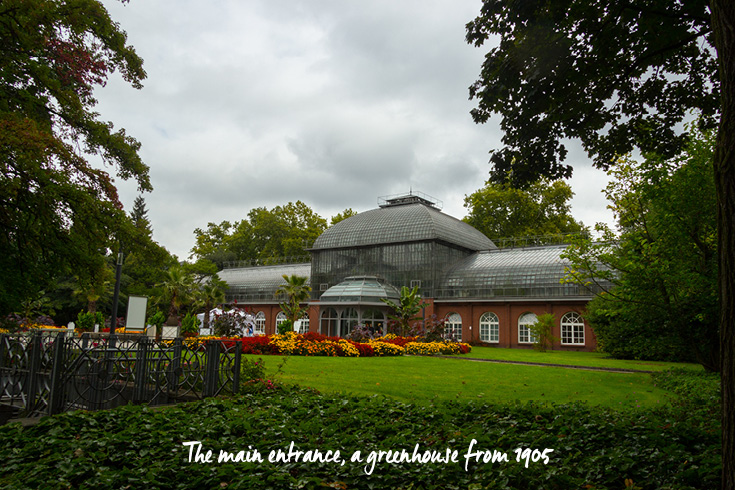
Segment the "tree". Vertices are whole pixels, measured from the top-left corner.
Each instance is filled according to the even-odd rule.
[[[642,164],[623,158],[608,172],[615,179],[607,186],[606,193],[618,222],[618,233],[603,225],[597,225],[605,240],[600,243],[581,238],[564,253],[571,262],[570,279],[581,284],[602,279],[612,286],[587,305],[587,315],[602,349],[616,357],[700,362],[707,370],[720,371],[718,329],[716,211],[712,164],[714,135],[694,132],[693,139],[683,155],[672,160],[650,155]]]
[[[157,286],[162,288],[164,293],[162,299],[169,303],[169,308],[168,317],[166,321],[166,325],[174,326],[178,325],[179,319],[179,312],[182,306],[191,299],[192,294],[195,287],[192,276],[187,274],[182,267],[176,266],[169,269],[166,274],[164,281]]]
[[[134,201],[134,205],[130,215],[133,225],[143,233],[149,236],[152,236],[152,231],[150,221],[148,218],[148,211],[146,208],[145,200],[142,195],[138,195]]]
[[[507,183],[499,184],[489,182],[481,189],[465,197],[464,206],[470,210],[465,221],[492,239],[562,234],[579,233],[585,230],[583,224],[574,220],[570,213],[569,201],[573,195],[571,188],[563,181],[550,182],[542,180],[524,189],[514,188]]]
[[[225,291],[227,284],[215,275],[210,281],[202,285],[195,295],[197,298],[197,305],[204,308],[204,313],[203,328],[209,328],[210,320],[210,312],[212,308],[225,302]]]
[[[300,305],[310,298],[311,287],[306,284],[309,278],[295,275],[282,275],[285,283],[280,286],[276,292],[276,295],[282,295],[286,297],[286,301],[280,304],[281,309],[285,314],[292,327],[297,323],[295,322],[302,317],[304,310]]]
[[[401,336],[405,336],[409,330],[411,322],[419,319],[419,313],[429,305],[427,303],[423,303],[420,295],[418,285],[411,289],[405,286],[401,287],[399,302],[396,303],[389,299],[381,298],[381,300],[393,310],[394,314],[389,316],[392,320],[397,321],[401,332]]]
[[[333,226],[339,222],[350,217],[354,216],[359,213],[354,211],[350,208],[348,208],[343,211],[332,217],[330,221],[330,226]]]
[[[192,250],[192,257],[209,260],[221,268],[229,261],[257,261],[269,263],[278,259],[303,257],[309,254],[305,251],[327,227],[326,220],[300,201],[282,206],[277,206],[270,210],[264,207],[251,209],[246,219],[233,223],[224,220],[221,224],[209,223],[206,230],[195,228],[196,243]]]
[[[499,45],[487,54],[479,80],[470,87],[470,97],[479,101],[472,113],[475,122],[486,122],[493,113],[500,113],[504,147],[491,155],[493,180],[521,184],[535,181],[540,174],[550,178],[569,177],[572,168],[561,163],[567,154],[561,139],[578,138],[598,166],[604,167],[635,148],[667,158],[679,153],[688,137],[678,124],[693,110],[701,116],[701,128],[713,128],[720,116],[713,164],[718,208],[718,282],[719,286],[723,440],[723,489],[735,490],[735,298],[735,166],[735,3],[730,0],[693,0],[688,2],[607,0],[589,2],[576,0],[515,2],[499,0],[484,0],[481,15],[467,25],[467,41],[479,47],[493,35],[499,36]]]
[[[0,296],[0,315],[43,289],[52,289],[57,274],[92,266],[89,250],[104,249],[112,232],[125,217],[109,173],[90,164],[87,157],[95,154],[115,169],[118,177],[136,179],[141,190],[151,190],[147,167],[138,156],[139,143],[122,130],[114,131],[112,123],[99,120],[95,111],[94,87],[104,85],[110,72],[118,70],[126,81],[139,89],[145,76],[141,60],[126,42],[126,35],[111,18],[101,2],[94,0],[71,0],[63,2],[44,0],[7,0],[0,3],[0,168]]]

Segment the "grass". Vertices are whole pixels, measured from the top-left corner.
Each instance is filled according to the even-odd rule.
[[[667,403],[667,392],[654,386],[651,375],[643,373],[628,374],[563,368],[477,362],[443,358],[406,356],[400,357],[347,358],[333,357],[274,357],[264,356],[267,374],[287,384],[296,384],[326,392],[359,395],[383,395],[400,401],[427,405],[435,400],[477,401],[489,403],[528,402],[564,403],[582,401],[594,406],[626,408],[635,407],[655,407]]]
[[[592,352],[558,351],[539,352],[532,349],[513,349],[493,347],[474,346],[469,354],[458,355],[457,357],[485,359],[508,361],[525,362],[611,368],[630,369],[652,371],[662,371],[667,369],[684,367],[699,371],[703,368],[698,364],[667,362],[632,360],[623,360],[610,358],[609,354]]]

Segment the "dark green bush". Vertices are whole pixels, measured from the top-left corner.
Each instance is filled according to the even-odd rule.
[[[585,488],[622,490],[628,481],[638,489],[718,489],[721,468],[718,418],[683,417],[674,409],[620,411],[577,404],[558,406],[519,404],[502,406],[479,403],[455,403],[415,406],[380,397],[355,397],[294,388],[264,389],[234,398],[214,398],[161,410],[132,405],[109,411],[72,413],[43,419],[38,425],[24,428],[18,424],[0,427],[0,450],[4,456],[0,471],[0,487],[11,489],[109,489],[116,488],[185,489],[212,488],[243,489],[334,488],[367,489],[570,489]],[[364,460],[370,451],[404,449],[411,452],[417,443],[421,450],[458,450],[458,463],[377,463],[372,475],[365,475],[364,464],[348,461],[353,452],[361,451]],[[325,463],[268,463],[267,456],[270,450],[287,449],[291,441],[301,450],[341,450],[345,465]],[[473,438],[477,448],[506,452],[508,463],[470,463],[466,471],[463,456]],[[264,463],[216,463],[219,450],[236,451],[256,448],[264,457]],[[549,464],[515,462],[516,449],[551,449]],[[215,455],[213,463],[189,463],[186,441],[198,441]]]

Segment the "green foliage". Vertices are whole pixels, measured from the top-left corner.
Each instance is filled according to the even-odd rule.
[[[91,313],[93,312],[79,312],[78,316],[76,321],[75,328],[83,332],[89,332],[93,331],[96,324],[103,326],[105,321],[103,314],[100,312]]]
[[[560,340],[552,334],[552,330],[555,325],[555,318],[553,314],[548,313],[537,316],[537,320],[534,324],[529,326],[529,330],[531,337],[536,339],[533,345],[534,349],[540,352],[545,352],[550,349],[553,349],[553,342]]]
[[[284,320],[278,325],[277,330],[279,335],[282,335],[288,332],[293,331],[293,323],[289,320]]]
[[[613,285],[587,305],[587,317],[594,330],[601,348],[616,356],[627,358],[673,360],[695,360],[710,370],[719,370],[716,212],[712,157],[714,143],[712,134],[694,132],[695,137],[682,155],[672,160],[651,155],[641,164],[624,159],[609,171],[614,178],[607,188],[606,193],[618,220],[618,235],[605,226],[597,225],[605,241],[578,240],[564,255],[573,263],[568,272],[568,280],[589,285],[604,279]]]
[[[157,329],[160,329],[165,322],[166,318],[165,314],[159,310],[157,312],[148,319],[148,323],[157,327]]]
[[[655,385],[677,395],[679,404],[689,410],[700,409],[715,413],[719,410],[721,398],[721,380],[719,374],[705,371],[695,371],[688,369],[675,368],[652,374]]]
[[[191,489],[200,488],[254,488],[265,489],[338,487],[359,490],[377,488],[422,488],[428,490],[468,488],[587,488],[618,490],[624,488],[626,478],[640,488],[717,489],[720,477],[719,434],[715,417],[711,425],[703,426],[700,419],[689,420],[667,410],[625,412],[578,405],[545,406],[534,404],[491,405],[477,402],[415,406],[380,397],[357,397],[338,394],[320,394],[308,389],[290,388],[250,393],[233,398],[214,398],[159,410],[132,405],[101,412],[77,412],[42,419],[36,426],[24,427],[18,424],[0,427],[0,449],[5,456],[0,471],[0,480],[5,488],[124,488],[132,483],[139,488]],[[420,450],[458,450],[458,463],[377,463],[370,477],[363,471],[370,451],[405,450],[410,453],[417,443]],[[269,463],[266,457],[271,450],[287,449],[292,440],[299,450],[339,450],[346,464],[289,462]],[[507,452],[509,462],[486,464],[472,460],[465,471],[464,456],[472,439],[477,441],[475,448]],[[216,463],[219,451],[247,450],[249,446],[263,454],[264,463]],[[515,462],[515,448],[552,448],[549,464]],[[202,441],[204,451],[212,449],[215,462],[207,464],[188,463],[188,448],[181,444],[187,441]],[[355,451],[361,451],[362,464],[349,461]],[[186,478],[181,478],[182,467],[186,467]]]
[[[158,299],[159,303],[168,303],[168,316],[166,322],[167,325],[175,326],[179,324],[178,316],[181,308],[186,304],[192,300],[195,289],[195,285],[193,276],[185,271],[181,266],[174,266],[167,271],[162,282],[156,286],[162,288],[162,294]]]
[[[219,224],[209,222],[206,230],[198,228],[194,230],[196,242],[192,250],[192,257],[199,259],[207,259],[222,268],[225,262],[242,260],[269,263],[278,258],[290,257],[295,258],[308,256],[306,250],[327,227],[327,221],[301,201],[283,206],[277,206],[270,210],[264,207],[250,210],[247,218],[235,223],[224,221]]]
[[[199,333],[200,322],[196,316],[189,313],[187,313],[184,317],[181,322],[181,334],[183,335],[187,334],[190,335]]]
[[[478,102],[471,114],[476,123],[484,123],[494,114],[500,114],[504,147],[492,152],[492,181],[525,184],[533,182],[541,175],[554,179],[570,177],[572,168],[561,163],[566,157],[565,138],[578,138],[597,166],[605,168],[619,155],[629,154],[636,147],[644,154],[654,153],[670,158],[680,152],[688,139],[680,124],[692,110],[701,115],[701,126],[715,128],[719,111],[719,80],[709,4],[703,1],[677,3],[666,0],[652,0],[644,6],[620,0],[605,2],[577,2],[570,0],[547,2],[510,2],[506,0],[484,0],[481,14],[467,25],[466,42],[479,47],[492,38],[492,45],[484,61],[479,79],[470,87],[470,97]]]
[[[295,275],[283,275],[284,283],[276,290],[276,296],[282,295],[286,297],[286,302],[280,304],[281,309],[285,314],[289,322],[289,330],[293,330],[293,325],[302,317],[305,310],[302,304],[307,302],[310,296],[311,287],[306,284],[309,278]]]
[[[241,360],[240,375],[240,382],[245,384],[251,381],[262,380],[266,378],[265,371],[265,363],[262,358],[255,359],[243,356]]]
[[[228,285],[215,274],[205,283],[201,286],[199,290],[195,292],[195,306],[204,308],[204,322],[203,327],[208,329],[210,321],[210,311],[216,306],[225,302],[225,291]]]
[[[380,299],[393,310],[393,315],[389,315],[389,318],[397,322],[401,337],[405,336],[410,328],[411,322],[419,319],[419,313],[429,305],[422,302],[422,298],[419,292],[418,285],[411,289],[403,285],[398,303],[382,298]]]
[[[333,226],[339,222],[356,215],[358,213],[354,211],[350,208],[346,208],[343,212],[339,213],[331,218],[330,222],[330,226]]]
[[[94,88],[105,84],[110,73],[116,70],[137,89],[145,77],[141,60],[126,42],[126,35],[111,18],[101,2],[94,0],[63,2],[8,0],[0,5],[0,183],[0,201],[3,211],[0,215],[0,298],[0,315],[13,311],[26,298],[35,296],[41,290],[52,291],[58,277],[89,273],[94,278],[111,235],[129,226],[110,175],[88,161],[88,156],[96,155],[113,168],[120,179],[135,179],[141,191],[151,190],[147,167],[138,156],[139,143],[120,129],[114,132],[112,123],[99,120],[95,108]]]
[[[525,237],[579,233],[585,231],[583,224],[574,220],[570,213],[570,206],[569,202],[573,195],[571,188],[563,181],[550,182],[543,180],[522,190],[514,188],[507,184],[495,184],[489,181],[484,187],[465,197],[464,206],[469,209],[469,214],[463,220],[468,223],[492,239],[515,237]]]
[[[243,315],[239,314],[238,310],[232,310],[215,316],[212,323],[214,334],[220,337],[233,337],[242,336],[246,330],[250,325],[249,320]]]

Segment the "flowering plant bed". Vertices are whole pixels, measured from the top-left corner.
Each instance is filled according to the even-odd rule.
[[[243,353],[260,355],[264,354],[279,355],[350,357],[396,356],[405,355],[432,355],[468,353],[471,349],[469,344],[451,341],[441,341],[427,342],[423,337],[402,337],[391,334],[364,342],[358,342],[337,337],[330,337],[314,332],[299,334],[292,331],[281,335],[270,335],[251,337],[231,338],[206,336],[186,339],[187,345],[191,348],[197,345],[203,345],[207,340],[212,339],[222,340],[227,347],[232,347],[237,342],[241,343]]]

